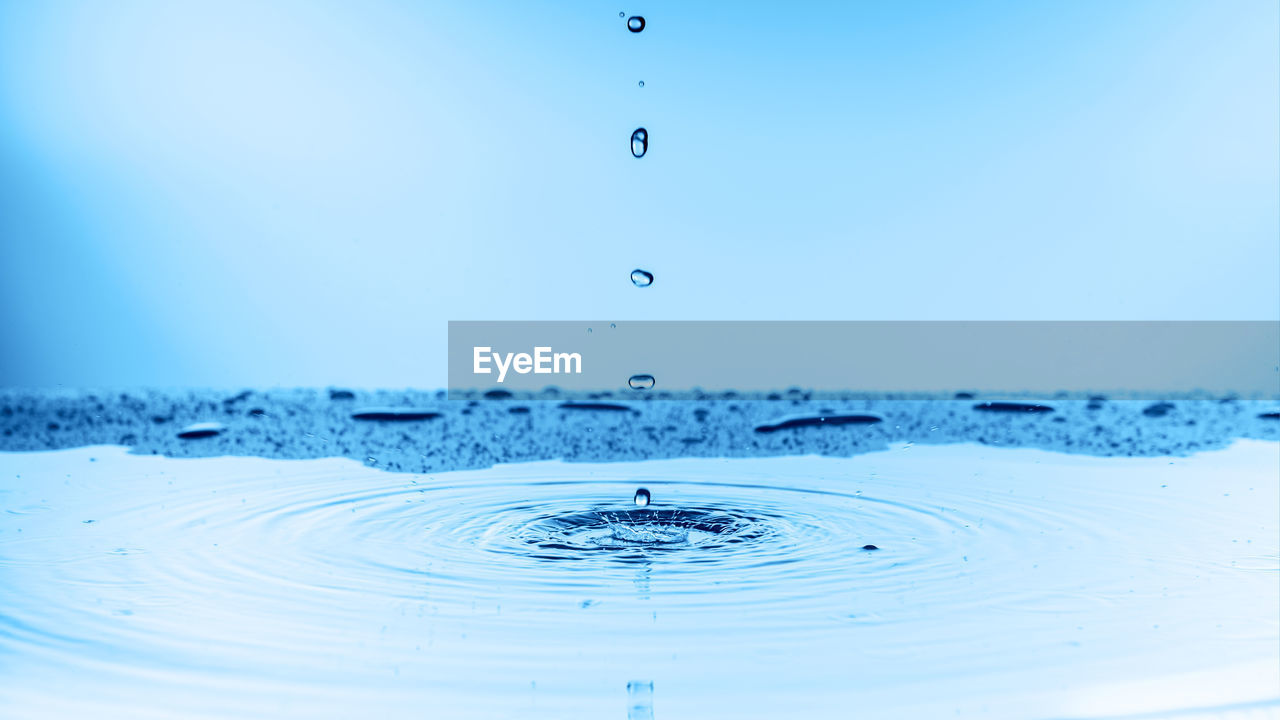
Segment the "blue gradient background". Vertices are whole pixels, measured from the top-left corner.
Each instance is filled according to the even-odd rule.
[[[441,387],[445,381],[447,319],[1280,319],[1280,12],[1274,0],[1112,2],[645,3],[167,2],[0,2],[0,385],[324,385]],[[631,159],[627,137],[640,124],[650,129],[650,155]],[[638,291],[627,279],[637,265],[657,274],[654,286]],[[628,34],[618,11],[647,16],[645,32]]]

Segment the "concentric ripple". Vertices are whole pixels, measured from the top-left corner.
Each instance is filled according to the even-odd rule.
[[[0,523],[1,664],[14,681],[0,685],[0,705],[46,716],[106,715],[153,716],[236,716],[269,705],[272,717],[420,716],[423,706],[442,717],[626,717],[626,686],[652,687],[653,717],[843,716],[855,704],[869,717],[930,717],[980,710],[997,717],[1071,716],[1120,706],[1077,707],[1081,688],[1177,683],[1178,708],[1275,701],[1280,692],[1270,684],[1280,633],[1274,618],[1280,560],[1275,445],[1258,442],[1190,458],[1091,458],[966,446],[905,447],[855,458],[694,459],[594,465],[548,462],[426,476],[387,473],[344,460],[277,461],[237,458],[170,460],[103,448],[6,456]],[[69,677],[88,692],[53,693]],[[635,502],[640,487],[652,492],[648,506]]]

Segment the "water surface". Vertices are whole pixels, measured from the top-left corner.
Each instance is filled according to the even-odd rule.
[[[543,462],[425,475],[390,473],[349,460],[181,459],[132,455],[114,446],[0,455],[0,676],[0,703],[11,717],[629,717],[1104,717],[1194,711],[1193,717],[1270,717],[1280,705],[1280,505],[1277,443],[1241,440],[1226,449],[1177,458],[1104,458],[974,445],[898,446],[853,458],[686,459],[598,464]],[[649,506],[633,501],[639,486],[652,492]]]

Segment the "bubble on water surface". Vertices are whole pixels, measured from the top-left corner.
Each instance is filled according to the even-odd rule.
[[[215,422],[199,422],[187,426],[177,433],[178,437],[184,439],[197,439],[214,437],[222,433],[226,429],[222,424]]]
[[[364,421],[393,422],[405,422],[429,420],[440,417],[440,413],[421,409],[396,407],[387,407],[383,408],[363,408],[351,414],[352,419]]]
[[[638,287],[649,287],[654,281],[654,275],[651,273],[641,269],[634,269],[630,275],[631,281]]]
[[[754,432],[767,434],[781,430],[819,426],[864,425],[880,423],[882,419],[878,416],[865,414],[853,414],[849,415],[826,415],[786,419],[776,423],[757,426]]]
[[[1026,413],[1047,413],[1055,411],[1052,407],[1047,405],[1036,403],[1014,402],[994,401],[979,403],[974,406],[974,410],[993,412]]]
[[[569,410],[599,411],[612,412],[622,412],[631,411],[630,407],[623,405],[610,403],[590,402],[578,402],[568,401],[558,405],[559,408]]]
[[[644,16],[633,16],[627,19],[627,28],[633,33],[638,33],[644,30],[646,24]]]
[[[647,130],[642,127],[633,131],[630,141],[631,147],[631,151],[634,157],[641,158],[646,154],[648,142]]]
[[[656,380],[653,375],[647,374],[638,374],[630,377],[628,381],[628,385],[631,389],[638,390],[644,390],[651,389],[656,385]]]
[[[636,490],[634,497],[634,504],[641,507],[649,505],[651,498],[651,494],[648,489],[641,487]]]

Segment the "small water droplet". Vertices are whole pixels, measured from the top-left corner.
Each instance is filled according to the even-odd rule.
[[[616,323],[610,323],[610,328],[612,329],[616,329]]]
[[[641,79],[638,83],[639,88],[643,88],[645,85],[644,81],[642,80]]]
[[[631,151],[634,157],[639,158],[643,157],[647,151],[647,130],[643,127],[635,129],[631,136]]]
[[[620,11],[619,13],[619,17],[622,18],[626,17],[625,16],[625,11]]]
[[[656,382],[654,376],[647,374],[638,374],[630,377],[628,381],[629,387],[636,390],[645,390],[653,388]]]
[[[653,274],[640,269],[636,269],[631,272],[631,281],[638,287],[646,287],[651,285],[654,280]]]
[[[634,33],[640,33],[645,27],[645,20],[643,16],[633,16],[627,19],[627,26],[630,31]]]
[[[637,489],[634,498],[634,502],[637,506],[642,507],[649,505],[651,498],[650,491],[642,487]]]

